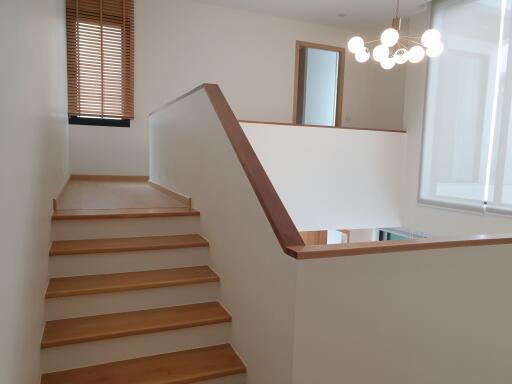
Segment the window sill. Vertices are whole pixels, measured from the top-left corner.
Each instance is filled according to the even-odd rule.
[[[120,119],[98,118],[94,118],[82,117],[70,116],[68,120],[69,124],[78,125],[106,126],[119,127],[130,127],[131,119]]]

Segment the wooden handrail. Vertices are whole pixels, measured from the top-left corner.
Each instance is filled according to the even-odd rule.
[[[512,244],[512,233],[506,234],[496,234],[454,237],[447,237],[427,238],[408,240],[399,240],[343,244],[295,246],[289,247],[289,254],[298,259],[310,259],[334,257],[364,255],[382,253],[413,251],[450,248]]]
[[[285,253],[290,254],[289,246],[303,246],[304,242],[273,186],[268,176],[255,153],[251,145],[218,85],[214,84],[202,84],[183,95],[167,103],[150,114],[153,114],[198,91],[204,89],[237,156],[248,179],[271,226],[281,247]]]
[[[154,113],[200,90],[204,89],[215,111],[251,185],[275,234],[280,245],[285,253],[297,259],[310,259],[387,253],[450,248],[512,244],[512,233],[453,237],[424,238],[420,239],[377,242],[367,242],[344,244],[320,245],[306,245],[278,195],[245,134],[218,85],[214,84],[202,84],[202,85],[157,109]],[[281,125],[296,125],[284,123],[267,123]],[[265,123],[253,121],[240,121],[242,122]],[[386,131],[390,132],[402,132],[400,131]]]
[[[204,84],[203,86],[242,166],[273,230],[284,252],[288,254],[290,246],[303,246],[304,242],[272,184],[267,174],[255,153],[251,145],[218,85],[214,84]]]
[[[353,130],[370,131],[387,132],[402,133],[406,133],[406,131],[394,129],[374,128],[351,127],[347,127],[343,126],[341,127],[322,125],[298,124],[293,123],[275,122],[268,121],[246,120],[239,120],[240,123],[258,124],[265,125],[272,125],[293,126],[304,127],[317,128],[338,129]]]

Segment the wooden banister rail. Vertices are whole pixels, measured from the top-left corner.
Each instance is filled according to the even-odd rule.
[[[153,112],[157,112],[196,92],[201,90],[205,91],[224,130],[236,154],[283,251],[287,254],[297,259],[310,259],[387,253],[450,248],[512,244],[512,233],[453,237],[443,237],[420,239],[377,242],[367,242],[344,244],[320,245],[306,245],[278,195],[251,145],[218,85],[214,84],[202,84],[202,85],[170,102]]]
[[[204,89],[235,152],[267,218],[274,232],[281,247],[285,253],[290,254],[289,246],[303,246],[304,242],[272,184],[268,176],[260,162],[233,112],[218,85],[214,84],[203,84],[184,95],[168,103],[154,112],[154,113],[196,92]]]
[[[264,121],[250,120],[239,120],[240,123],[254,124],[261,125],[274,125],[289,126],[302,127],[317,128],[330,129],[353,130],[366,131],[389,132],[400,133],[404,134],[407,132],[403,130],[394,129],[374,128],[352,127],[343,126],[341,127],[323,125],[301,124],[290,123],[280,122]]]
[[[289,255],[298,259],[310,259],[349,256],[364,255],[382,253],[400,252],[426,250],[450,248],[482,246],[512,244],[512,233],[506,234],[497,234],[451,237],[439,237],[408,240],[401,240],[340,244],[295,246],[289,247]]]
[[[272,184],[268,176],[260,162],[233,112],[217,84],[204,84],[203,86],[231,143],[255,193],[276,236],[284,252],[288,254],[290,246],[303,246],[304,242]]]

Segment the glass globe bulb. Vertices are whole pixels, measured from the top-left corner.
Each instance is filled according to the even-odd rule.
[[[398,42],[399,38],[399,33],[396,29],[392,28],[388,28],[382,32],[380,40],[382,44],[383,45],[387,47],[391,47],[395,45]]]
[[[385,45],[377,45],[373,50],[372,54],[375,61],[379,62],[384,59],[389,57],[389,48],[384,46]]]
[[[421,41],[422,45],[428,48],[432,47],[433,46],[441,40],[441,33],[436,29],[428,29],[423,33],[421,37]]]
[[[392,69],[395,65],[395,60],[392,58],[386,57],[388,58],[384,58],[380,63],[381,67],[386,70],[388,70]]]
[[[364,41],[361,37],[357,36],[353,36],[348,42],[347,47],[350,52],[355,54],[364,48]]]
[[[409,54],[408,50],[404,48],[400,48],[394,53],[393,58],[396,64],[405,64],[409,59]]]
[[[369,51],[365,46],[364,49],[356,53],[355,56],[356,61],[360,63],[364,63],[368,61],[370,57],[370,55]]]
[[[428,57],[433,58],[438,57],[444,50],[444,45],[443,43],[439,41],[434,45],[426,49],[426,53]]]
[[[412,63],[419,63],[425,56],[425,51],[422,46],[417,45],[412,47],[409,51],[409,61]]]

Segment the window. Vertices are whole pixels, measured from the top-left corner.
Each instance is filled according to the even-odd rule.
[[[344,49],[335,47],[298,41],[296,45],[296,60],[294,118],[295,124],[333,126],[341,127],[343,87],[344,53]]]
[[[429,62],[425,108],[423,147],[420,192],[420,201],[435,204],[483,211],[512,212],[512,51],[509,47],[512,35],[511,26],[511,0],[442,0],[433,2],[432,26],[441,31],[446,48],[444,54]]]
[[[108,125],[129,126],[129,120],[134,118],[133,84],[133,53],[134,15],[133,0],[67,0],[66,12],[67,22],[68,87],[68,112],[71,123],[98,125]]]

